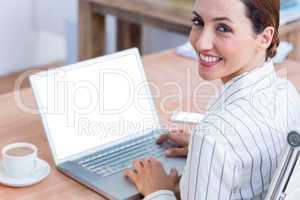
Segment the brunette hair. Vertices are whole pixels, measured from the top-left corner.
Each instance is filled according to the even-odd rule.
[[[256,34],[261,33],[262,33],[265,28],[269,26],[275,27],[274,28],[275,32],[272,41],[270,45],[266,51],[266,59],[274,57],[276,54],[277,48],[279,44],[279,40],[278,31],[279,26],[280,6],[280,0],[241,0],[241,2],[245,4],[246,9],[246,13],[247,17],[251,20],[253,27],[253,29]]]

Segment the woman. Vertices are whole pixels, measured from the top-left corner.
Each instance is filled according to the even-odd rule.
[[[158,144],[169,138],[177,143],[183,148],[169,149],[169,155],[184,155],[188,152],[187,162],[180,181],[180,198],[185,200],[196,199],[203,200],[226,199],[263,199],[265,195],[279,161],[280,155],[285,145],[286,135],[289,131],[297,129],[296,121],[300,119],[299,98],[297,91],[289,82],[279,78],[275,74],[271,58],[275,55],[278,44],[279,8],[279,0],[197,0],[193,14],[193,27],[190,34],[191,43],[199,55],[199,75],[206,80],[222,79],[224,86],[219,97],[211,103],[205,117],[192,132],[190,140],[178,133],[164,135],[158,140]],[[125,175],[131,179],[147,200],[157,199],[171,200],[176,199],[174,192],[179,178],[175,169],[168,175],[164,170],[160,162],[153,158],[142,160],[133,161],[134,170],[125,171]]]

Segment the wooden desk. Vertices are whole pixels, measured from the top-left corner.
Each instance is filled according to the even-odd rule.
[[[194,0],[79,0],[79,60],[82,60],[98,56],[103,54],[105,43],[105,26],[104,19],[107,14],[116,16],[118,20],[117,27],[117,49],[120,50],[136,46],[143,52],[142,35],[142,25],[151,25],[166,30],[188,35],[192,25],[191,20],[192,16],[191,12],[194,5]],[[292,42],[295,47],[294,51],[290,54],[290,59],[300,59],[300,20],[282,26],[280,29],[280,38]]]
[[[105,199],[99,195],[57,171],[54,166],[47,140],[46,139],[40,116],[24,112],[17,104],[14,93],[8,93],[0,96],[0,147],[1,149],[7,144],[15,142],[29,142],[35,144],[39,150],[39,156],[50,164],[52,168],[51,174],[44,180],[40,183],[30,187],[24,188],[11,188],[0,184],[0,195],[1,199],[10,200],[62,200],[80,200],[88,200]],[[176,109],[188,111],[204,111],[208,96],[214,92],[214,88],[209,85],[204,83],[202,79],[198,77],[197,66],[196,61],[182,57],[176,56],[174,50],[164,52],[143,57],[143,61],[148,81],[158,87],[151,87],[152,93],[164,127],[183,128],[187,130],[192,127],[181,124],[171,124],[169,120],[170,113]],[[288,65],[288,76],[300,90],[300,63],[288,62],[278,67],[279,70]],[[20,91],[20,96],[25,107],[36,109],[36,104],[31,89],[25,89]],[[194,105],[191,101],[197,88],[202,96],[195,101]],[[220,83],[216,81],[217,87]]]
[[[39,115],[35,115],[24,112],[16,103],[13,93],[8,93],[0,96],[0,150],[7,144],[20,141],[33,143],[39,148],[39,156],[50,164],[52,168],[51,174],[45,180],[38,184],[27,188],[11,188],[0,184],[0,199],[11,200],[52,200],[56,199],[59,200],[63,199],[68,200],[86,199],[95,200],[104,198],[59,172],[55,169],[48,144],[44,132],[41,120]],[[161,106],[161,100],[168,95],[174,94],[178,91],[176,86],[165,84],[174,82],[180,85],[185,86],[187,82],[186,77],[182,76],[188,68],[193,76],[188,80],[193,80],[194,83],[199,81],[197,74],[196,63],[192,60],[175,56],[175,52],[168,52],[160,54],[152,55],[143,58],[147,76],[149,81],[156,84],[158,87],[152,90],[157,96],[159,92],[161,96],[155,98],[156,104],[161,116],[162,122],[169,124],[169,112],[172,112],[179,105],[177,100],[173,98],[164,100],[163,106]],[[21,90],[20,96],[26,107],[32,108],[36,108],[35,101],[31,89]],[[184,97],[182,101],[186,101],[188,97]],[[189,95],[185,91],[183,95]]]

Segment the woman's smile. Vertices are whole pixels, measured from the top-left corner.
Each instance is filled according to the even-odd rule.
[[[218,56],[213,55],[206,53],[202,52],[204,53],[200,53],[198,54],[199,56],[199,61],[200,67],[203,66],[205,70],[206,69],[210,69],[223,61],[223,58]]]

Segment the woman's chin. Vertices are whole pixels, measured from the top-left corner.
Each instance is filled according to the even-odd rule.
[[[201,69],[201,66],[199,66],[198,73],[201,78],[208,81],[219,79],[221,77],[218,77],[218,76],[215,72],[211,71],[209,71]]]
[[[207,81],[214,80],[222,78],[217,74],[218,69],[222,68],[222,65],[224,65],[224,61],[223,60],[213,63],[209,63],[201,62],[199,59],[198,68],[198,72],[200,76],[201,77],[205,80],[209,80]]]

